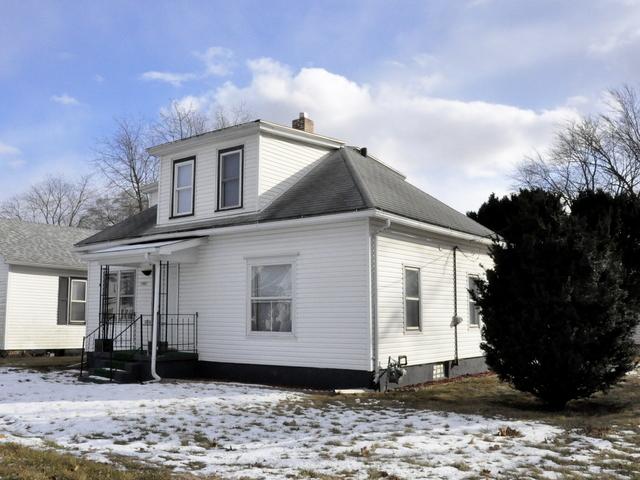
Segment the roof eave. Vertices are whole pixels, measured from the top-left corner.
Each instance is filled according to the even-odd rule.
[[[5,258],[5,263],[9,265],[42,268],[61,270],[86,271],[88,267],[80,265],[76,265],[72,266],[67,264],[51,264],[45,263],[33,262],[14,260],[6,260]]]

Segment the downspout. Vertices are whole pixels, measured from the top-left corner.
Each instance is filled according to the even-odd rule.
[[[378,342],[379,338],[378,329],[378,322],[377,313],[378,309],[377,292],[377,241],[378,235],[391,227],[391,220],[386,218],[385,224],[372,232],[370,237],[371,279],[371,319],[372,355],[372,359],[374,366],[374,376],[373,381],[375,385],[378,385],[380,376]]]
[[[454,309],[454,313],[451,324],[454,328],[454,350],[455,348],[454,356],[454,360],[452,363],[453,366],[458,366],[459,362],[458,343],[458,324],[461,323],[461,319],[458,315],[457,286],[457,253],[458,247],[454,245],[453,250],[453,287]]]
[[[152,324],[152,336],[151,359],[150,369],[153,379],[149,382],[158,382],[162,379],[157,373],[156,369],[157,363],[157,348],[158,328],[159,306],[159,297],[160,281],[159,277],[160,273],[159,262],[155,262],[153,267],[154,283],[153,301]]]

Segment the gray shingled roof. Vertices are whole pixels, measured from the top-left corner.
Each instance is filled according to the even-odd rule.
[[[361,155],[360,151],[351,147],[344,147],[328,154],[322,159],[304,176],[264,210],[258,213],[193,222],[187,224],[155,226],[157,209],[153,207],[93,236],[82,241],[78,245],[87,245],[99,242],[141,237],[155,234],[184,232],[186,236],[189,231],[205,228],[216,228],[231,226],[369,209],[376,209],[461,232],[482,236],[490,236],[493,232],[407,182],[402,175],[373,158]]]
[[[7,263],[27,264],[74,268],[82,268],[86,266],[73,251],[73,245],[97,232],[93,230],[25,222],[18,220],[0,218],[0,256]]]

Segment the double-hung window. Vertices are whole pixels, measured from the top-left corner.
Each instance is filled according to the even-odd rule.
[[[219,152],[218,165],[218,210],[238,208],[242,208],[242,191],[243,187],[242,183],[243,171],[243,147],[233,147],[235,148],[222,150]]]
[[[195,158],[187,158],[189,159],[178,160],[173,163],[173,207],[172,216],[184,216],[193,214],[194,204],[194,185],[195,163]]]
[[[420,269],[412,267],[404,267],[404,292],[405,314],[405,325],[407,330],[418,330],[421,326],[421,310],[420,287]]]
[[[113,272],[109,274],[108,287],[108,298],[107,313],[117,315],[122,318],[128,318],[132,319],[135,315],[135,290],[136,272],[133,270],[126,270],[128,271]]]
[[[76,324],[84,324],[86,316],[86,289],[87,281],[83,279],[71,279],[70,284],[70,306],[69,323]]]
[[[86,287],[87,283],[86,279],[65,277],[58,277],[58,303],[57,324],[60,325],[76,324],[77,325],[86,323]]]
[[[468,276],[469,302],[469,324],[472,326],[480,326],[481,319],[480,310],[472,296],[471,293],[472,292],[477,294],[478,290],[478,285],[479,281],[478,277],[472,276]]]
[[[250,332],[292,332],[293,273],[293,264],[284,262],[269,264],[249,264],[250,286]]]

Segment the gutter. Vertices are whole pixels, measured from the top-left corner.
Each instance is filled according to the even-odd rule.
[[[389,219],[394,223],[414,228],[447,237],[464,240],[489,246],[493,245],[493,239],[489,237],[485,237],[477,235],[462,232],[449,228],[435,225],[407,218],[399,215],[378,210],[376,210],[373,216],[374,218]]]
[[[378,342],[379,338],[378,319],[377,313],[378,309],[377,284],[377,257],[378,235],[391,227],[391,220],[386,218],[385,224],[372,231],[370,236],[371,288],[371,330],[372,352],[372,359],[374,371],[374,376],[373,381],[374,385],[379,383],[380,370],[379,365],[379,347]]]
[[[277,220],[224,227],[211,227],[194,230],[187,230],[179,232],[165,233],[161,233],[126,239],[109,242],[104,242],[75,247],[74,251],[79,252],[102,249],[123,245],[132,244],[143,242],[148,243],[153,241],[173,239],[181,239],[187,237],[210,236],[275,229],[293,227],[312,225],[316,225],[339,222],[345,222],[353,220],[368,218],[374,213],[374,209],[367,209],[365,210],[353,211],[349,212],[296,218],[284,220]]]
[[[384,221],[389,220],[397,224],[452,238],[464,240],[489,246],[493,244],[493,238],[470,234],[412,219],[373,208],[366,209],[348,212],[295,218],[283,220],[273,220],[232,226],[208,227],[199,229],[140,236],[108,242],[103,242],[74,247],[74,251],[81,252],[143,242],[145,243],[155,241],[173,239],[181,239],[187,237],[225,235],[241,232],[248,232],[311,225],[318,225],[337,222],[344,222],[364,218],[376,218]]]
[[[29,262],[13,261],[9,261],[5,260],[5,264],[9,265],[30,267],[39,268],[45,268],[61,270],[69,270],[81,272],[86,272],[88,267],[76,266],[69,266],[52,264],[38,263]]]

